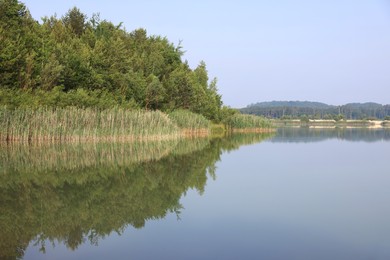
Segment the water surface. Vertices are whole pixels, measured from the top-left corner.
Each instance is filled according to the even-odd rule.
[[[386,130],[289,128],[279,130],[274,136],[242,135],[225,138],[133,144],[122,144],[35,146],[3,146],[0,150],[0,217],[0,256],[27,259],[293,259],[390,259],[390,172],[388,168],[388,156],[390,149],[390,134]]]

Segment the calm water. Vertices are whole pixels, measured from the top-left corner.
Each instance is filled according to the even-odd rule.
[[[28,259],[295,259],[390,259],[390,130],[316,130],[298,129],[281,129],[273,136],[245,135],[210,140],[204,139],[155,143],[64,146],[0,146],[0,257]]]

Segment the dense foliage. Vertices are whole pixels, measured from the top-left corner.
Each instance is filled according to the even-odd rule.
[[[342,119],[384,119],[390,116],[390,105],[383,105],[375,103],[351,103],[340,106],[335,106],[324,104],[325,103],[314,102],[284,101],[275,101],[271,102],[264,102],[250,105],[245,108],[241,109],[241,113],[260,115],[270,118],[300,118],[304,116],[315,119],[333,119],[337,120]]]
[[[202,61],[195,69],[191,69],[187,62],[182,61],[183,50],[179,43],[177,47],[162,36],[148,36],[146,30],[140,29],[129,32],[122,28],[121,24],[116,25],[95,15],[89,18],[76,7],[70,10],[61,18],[54,16],[42,18],[42,24],[34,20],[24,4],[16,0],[0,0],[0,104],[12,107],[66,106],[110,108],[114,105],[129,108],[143,108],[149,110],[171,111],[177,109],[186,109],[202,115],[211,120],[220,121],[223,114],[221,96],[217,93],[217,79],[209,80],[206,64]]]

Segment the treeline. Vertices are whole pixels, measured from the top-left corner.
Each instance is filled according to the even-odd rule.
[[[241,112],[247,114],[261,115],[270,118],[295,119],[306,117],[313,119],[332,119],[336,120],[345,119],[390,119],[390,105],[383,105],[375,103],[351,103],[339,106],[328,105],[323,103],[306,101],[302,102],[296,101],[275,101],[271,102],[264,102],[250,105],[245,108],[240,109]]]
[[[165,37],[150,35],[143,29],[138,29],[131,32],[126,31],[121,24],[117,25],[102,19],[95,13],[90,19],[76,7],[70,10],[61,18],[54,16],[42,18],[41,24],[33,19],[25,5],[17,0],[0,0],[0,106],[5,106],[9,108],[50,106],[55,107],[65,107],[70,106],[83,107],[111,108],[115,106],[124,108],[169,111],[184,109],[203,115],[208,119],[218,122],[234,112],[223,105],[220,95],[217,90],[217,79],[209,79],[205,62],[201,61],[195,69],[191,69],[186,61],[182,61],[183,52],[181,44],[174,45]]]

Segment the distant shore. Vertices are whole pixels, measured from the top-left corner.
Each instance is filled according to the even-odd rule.
[[[357,128],[390,128],[390,121],[384,120],[340,120],[338,121],[334,120],[314,119],[310,119],[306,121],[294,119],[283,120],[279,119],[270,120],[275,127],[288,126],[306,126],[316,128],[332,128],[336,127]]]

